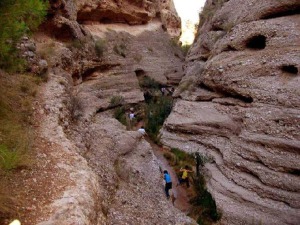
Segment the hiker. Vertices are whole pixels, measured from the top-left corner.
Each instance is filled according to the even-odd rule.
[[[139,131],[142,135],[143,136],[147,135],[147,134],[143,126],[140,126],[142,127],[138,129],[138,133]]]
[[[170,198],[169,190],[172,189],[172,184],[171,177],[166,169],[165,171],[164,169],[164,173],[163,176],[164,174],[165,186],[165,192],[168,199]]]
[[[166,88],[164,87],[161,88],[162,95],[165,95],[166,93]]]
[[[190,185],[189,186],[189,182],[188,173],[194,172],[188,169],[190,168],[186,165],[184,169],[182,169],[181,167],[180,172],[183,172],[181,178],[179,179],[179,183],[182,184],[182,183],[186,183],[188,189]]]
[[[132,110],[129,114],[129,118],[131,122],[135,117],[135,115],[133,111]]]

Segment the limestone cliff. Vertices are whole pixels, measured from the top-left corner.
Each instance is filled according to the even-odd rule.
[[[178,98],[177,102],[162,131],[162,141],[167,145],[180,148],[188,152],[198,151],[212,156],[215,161],[205,166],[209,189],[212,193],[219,209],[223,212],[222,224],[232,224],[297,225],[300,220],[300,148],[300,110],[299,72],[300,66],[300,2],[296,0],[279,1],[269,0],[236,0],[224,1],[208,0],[200,17],[200,25],[196,39],[186,59],[185,75],[175,93]]]
[[[182,65],[184,60],[180,49],[170,39],[180,34],[180,20],[174,10],[173,1],[144,0],[140,1],[132,0],[84,0],[73,1],[59,0],[50,2],[51,8],[48,20],[43,25],[40,31],[34,37],[34,45],[36,45],[36,55],[31,58],[31,62],[41,58],[48,64],[48,71],[44,76],[49,79],[44,85],[40,103],[37,103],[36,117],[40,118],[39,136],[47,145],[47,159],[56,170],[55,176],[64,179],[64,183],[59,185],[59,179],[52,181],[53,185],[63,186],[48,203],[40,202],[34,213],[28,213],[22,223],[43,225],[54,224],[68,225],[73,224],[115,224],[195,224],[195,222],[177,209],[165,198],[159,165],[149,145],[136,130],[129,130],[114,118],[115,107],[122,105],[134,106],[145,99],[138,79],[151,78],[164,85],[177,85],[183,76]],[[48,171],[41,169],[40,176]],[[39,202],[39,197],[33,201]]]

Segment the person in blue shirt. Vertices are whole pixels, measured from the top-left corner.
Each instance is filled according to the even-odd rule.
[[[169,191],[171,188],[172,190],[172,184],[171,177],[166,169],[165,171],[164,169],[164,179],[166,183],[165,186],[165,192],[168,199],[170,198]]]

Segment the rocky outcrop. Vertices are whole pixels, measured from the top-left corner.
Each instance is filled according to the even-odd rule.
[[[50,34],[61,40],[82,38],[87,35],[81,24],[109,24],[120,23],[132,25],[137,25],[146,24],[158,18],[162,23],[163,28],[173,37],[177,37],[180,35],[181,27],[181,23],[174,6],[173,1],[169,0],[114,0],[116,1],[108,0],[103,1],[101,0],[86,0],[74,1],[59,0],[50,2],[51,7],[50,14],[51,19],[44,24],[45,31],[47,29]]]
[[[45,115],[41,127],[41,136],[59,149],[50,153],[56,155],[63,154],[56,164],[64,173],[64,177],[71,182],[65,186],[63,191],[52,204],[43,206],[49,210],[46,216],[37,219],[40,225],[55,224],[184,224],[195,224],[195,222],[177,209],[165,197],[159,165],[149,145],[137,131],[130,131],[114,118],[115,107],[123,105],[134,106],[145,99],[139,82],[145,78],[151,78],[162,85],[176,86],[183,76],[182,65],[184,60],[180,49],[172,42],[170,33],[177,34],[179,20],[173,10],[172,1],[62,1],[50,1],[52,9],[51,19],[44,24],[51,34],[40,32],[35,35],[36,52],[50,67],[46,73],[48,80],[44,88],[43,106],[41,110]]]
[[[197,151],[211,155],[215,161],[206,165],[207,184],[216,201],[218,207],[222,212],[222,224],[251,224],[255,223],[283,225],[290,224],[297,225],[300,220],[300,181],[299,173],[300,163],[299,145],[300,141],[299,113],[300,97],[299,86],[300,52],[299,13],[300,5],[299,1],[244,1],[240,0],[220,1],[207,1],[202,13],[197,38],[189,52],[185,68],[185,76],[174,94],[179,97],[172,113],[166,122],[162,131],[162,140],[164,144],[191,152]]]

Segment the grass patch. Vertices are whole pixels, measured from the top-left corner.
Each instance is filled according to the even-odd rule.
[[[18,169],[29,167],[33,162],[31,155],[31,150],[33,139],[33,133],[31,129],[32,103],[37,92],[37,87],[40,82],[42,82],[40,78],[31,75],[13,74],[8,75],[0,71],[0,176],[0,224],[2,219],[16,216],[17,212],[16,205],[20,204],[21,199],[16,199],[6,187],[6,182],[18,172]]]
[[[23,166],[27,166],[28,165],[30,160],[29,159],[26,152],[26,149],[22,150],[13,150],[15,149],[10,150],[6,145],[0,145],[0,162],[1,170],[6,171],[11,171],[11,170],[19,168]]]
[[[30,148],[32,137],[30,128],[30,118],[32,114],[32,102],[37,92],[37,86],[41,81],[39,78],[28,75],[13,75],[5,76],[0,74],[0,159],[0,167],[2,171],[9,171],[25,164],[26,164],[26,153]]]

